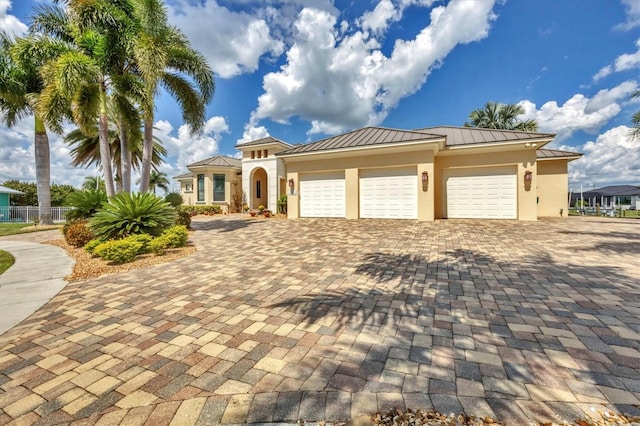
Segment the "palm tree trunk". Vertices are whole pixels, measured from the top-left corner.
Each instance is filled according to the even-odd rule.
[[[122,115],[119,116],[120,125],[120,140],[121,148],[120,146],[121,156],[120,162],[121,172],[121,180],[122,190],[127,193],[131,193],[131,167],[132,159],[131,152],[128,145],[128,135]]]
[[[53,225],[51,210],[50,171],[50,157],[49,142],[45,126],[41,119],[36,114],[35,119],[35,136],[34,145],[36,172],[37,192],[39,211],[39,224],[44,225]]]
[[[152,161],[153,139],[153,116],[149,117],[144,118],[144,135],[143,148],[140,183],[140,193],[148,192],[149,188],[149,181]]]
[[[104,177],[106,192],[108,197],[112,197],[115,193],[114,182],[112,168],[112,162],[111,153],[109,145],[108,124],[108,116],[106,100],[106,91],[103,87],[101,95],[101,102],[99,122],[99,143],[101,162]]]

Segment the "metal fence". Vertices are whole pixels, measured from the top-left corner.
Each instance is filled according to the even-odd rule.
[[[39,214],[39,206],[0,206],[0,222],[34,222],[38,220]],[[61,222],[65,221],[65,213],[75,208],[71,207],[51,207],[51,214],[54,222]]]

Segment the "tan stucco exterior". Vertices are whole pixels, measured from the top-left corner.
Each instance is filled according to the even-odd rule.
[[[564,159],[550,160],[538,161],[537,166],[538,176],[537,187],[538,198],[537,211],[538,217],[560,217],[562,210],[562,215],[566,216],[568,212],[568,187],[567,166],[568,160]]]
[[[180,179],[181,193],[185,205],[218,205],[224,213],[230,213],[233,209],[233,196],[241,187],[241,183],[240,168],[203,167],[192,169],[193,175],[192,179]],[[225,175],[225,191],[224,200],[218,200],[214,201],[214,196],[213,191],[214,187],[213,183],[214,175]],[[200,174],[204,175],[204,200],[198,200],[198,188],[197,181]],[[191,191],[188,189],[190,184]]]

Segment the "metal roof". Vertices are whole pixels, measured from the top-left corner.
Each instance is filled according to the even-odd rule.
[[[604,196],[627,196],[640,195],[640,188],[632,185],[614,185],[583,192],[583,197]]]
[[[6,193],[16,195],[23,195],[24,193],[20,191],[0,185],[0,193]]]
[[[540,149],[536,151],[537,159],[551,159],[570,158],[574,158],[582,156],[584,154],[570,151],[557,150],[545,149]]]
[[[188,168],[195,167],[226,167],[241,168],[241,160],[236,158],[229,157],[221,155],[219,155],[187,165]]]
[[[553,134],[504,130],[468,127],[440,126],[427,128],[416,129],[417,132],[423,132],[440,135],[446,137],[446,146],[461,146],[487,143],[506,142],[512,142],[531,139],[552,138],[556,136]]]
[[[244,143],[240,143],[235,146],[237,148],[242,148],[250,146],[264,145],[269,144],[275,144],[273,143],[281,144],[288,147],[293,146],[276,138],[270,136],[264,138]]]
[[[184,179],[194,178],[193,177],[193,173],[189,172],[189,173],[182,174],[174,177],[173,179],[179,180]]]
[[[367,127],[339,135],[323,139],[312,143],[299,145],[275,155],[286,155],[307,153],[341,149],[380,145],[434,139],[441,139],[443,136],[428,133],[378,127]]]

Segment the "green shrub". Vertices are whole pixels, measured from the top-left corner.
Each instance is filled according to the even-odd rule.
[[[187,211],[177,211],[177,214],[175,224],[178,225],[182,225],[186,227],[187,229],[191,229],[191,213]]]
[[[188,238],[188,232],[186,227],[182,225],[178,225],[170,228],[164,231],[159,238],[163,238],[167,240],[168,244],[168,248],[176,248],[185,246],[187,242]]]
[[[96,247],[103,243],[104,243],[104,241],[99,239],[92,239],[92,240],[85,244],[84,247],[85,251],[86,251],[94,256],[96,256],[94,252]]]
[[[288,201],[288,197],[286,194],[282,194],[279,198],[277,204],[278,208],[278,212],[282,214],[286,214],[287,213]]]
[[[161,237],[155,237],[149,244],[148,248],[150,252],[155,254],[156,255],[161,255],[165,254],[166,250],[168,247],[169,242],[167,238]]]
[[[93,216],[98,209],[108,200],[105,192],[101,190],[84,190],[82,191],[78,191],[71,194],[65,199],[65,204],[75,208],[74,210],[71,210],[66,213],[66,219],[68,220],[87,219]]]
[[[161,198],[149,193],[139,193],[131,194],[122,192],[112,197],[104,204],[90,220],[90,227],[97,237],[107,240],[112,239],[117,239],[136,234],[148,234],[154,236],[161,234],[165,229],[175,223],[175,210]]]
[[[175,192],[171,192],[165,195],[165,201],[169,203],[172,207],[176,208],[182,205],[183,203],[183,198],[179,193]]]
[[[68,222],[64,225],[63,230],[63,234],[66,242],[70,245],[76,247],[82,247],[90,241],[95,237],[93,233],[89,227],[86,220],[77,220]]]
[[[141,249],[143,243],[127,239],[120,240],[113,240],[105,242],[99,245],[94,249],[94,253],[104,260],[110,261],[116,264],[120,264],[133,261]]]
[[[150,252],[149,247],[150,242],[155,238],[147,234],[138,234],[136,235],[131,235],[123,240],[126,241],[140,243],[141,245],[140,249],[137,254],[144,254]]]
[[[220,214],[222,213],[222,208],[218,205],[208,205],[204,206],[198,205],[200,206],[183,205],[178,208],[178,211],[185,211],[190,213],[199,214],[209,215]]]

